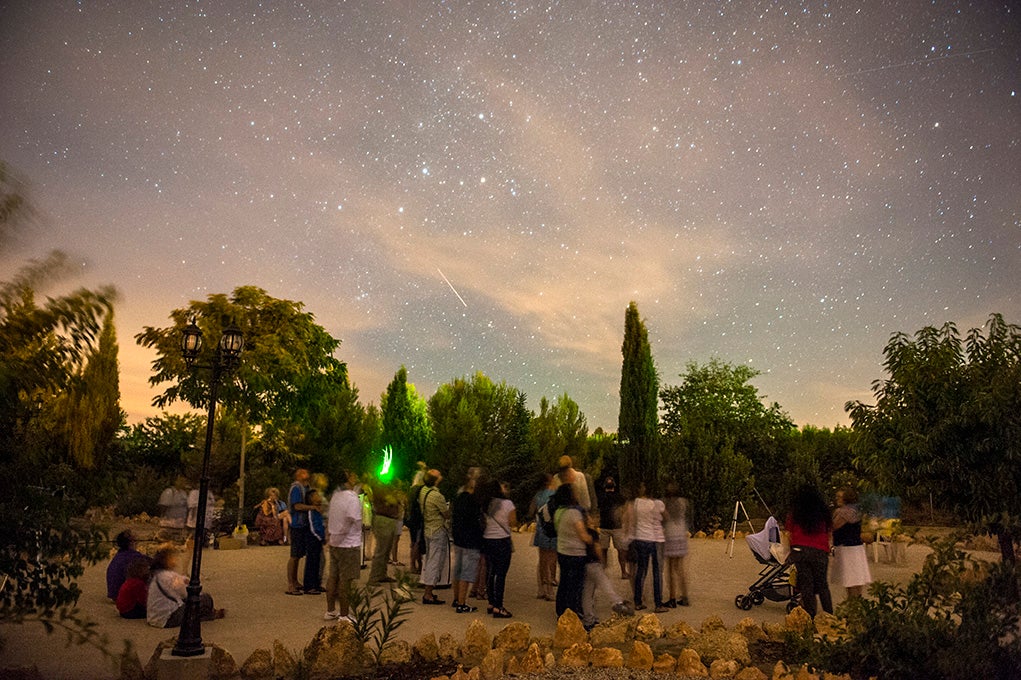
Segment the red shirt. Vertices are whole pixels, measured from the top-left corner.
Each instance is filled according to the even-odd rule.
[[[118,592],[116,603],[117,610],[121,614],[126,614],[131,612],[138,604],[144,609],[146,607],[148,594],[148,586],[144,581],[138,578],[127,578]]]
[[[788,516],[786,523],[786,527],[790,533],[790,543],[792,547],[797,546],[815,548],[827,552],[830,550],[829,535],[825,522],[816,530],[811,532],[807,531],[795,523],[792,516]]]

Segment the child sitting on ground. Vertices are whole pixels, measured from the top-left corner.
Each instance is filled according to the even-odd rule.
[[[148,583],[150,575],[150,568],[148,559],[137,559],[129,564],[126,573],[127,578],[119,589],[116,600],[116,607],[122,618],[131,619],[145,619],[147,612],[146,606],[148,594]]]

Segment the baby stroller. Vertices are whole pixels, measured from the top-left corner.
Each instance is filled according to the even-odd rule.
[[[791,567],[786,561],[786,557],[782,555],[782,548],[777,521],[773,517],[769,517],[763,530],[746,536],[751,552],[763,567],[759,573],[759,577],[748,589],[748,594],[738,594],[735,599],[736,608],[748,611],[754,606],[761,605],[766,599],[776,602],[787,602],[786,608],[789,613],[797,606],[798,600],[795,590],[791,584]]]

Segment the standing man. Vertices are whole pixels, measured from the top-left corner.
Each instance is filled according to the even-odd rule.
[[[372,585],[395,582],[393,578],[388,576],[387,569],[388,561],[393,548],[396,537],[396,530],[401,511],[401,505],[399,495],[392,485],[374,483],[372,490],[372,530],[375,540],[375,546],[370,568],[368,583]]]
[[[424,522],[424,538],[427,548],[420,581],[424,587],[423,604],[445,604],[433,593],[434,587],[442,583],[444,570],[449,563],[449,536],[446,525],[451,513],[447,502],[437,486],[442,477],[438,470],[431,469],[424,475],[424,486],[419,495],[419,500]]]
[[[351,583],[358,578],[360,570],[362,535],[362,506],[356,490],[359,478],[351,471],[346,469],[343,473],[344,480],[331,497],[328,518],[329,571],[326,586],[327,610],[324,620],[346,620],[355,623],[349,615],[350,589]]]
[[[308,510],[319,509],[315,506],[306,502],[309,490],[308,484],[310,476],[308,469],[298,468],[295,473],[293,482],[288,493],[288,508],[291,518],[291,538],[290,555],[287,565],[288,595],[303,595],[304,591],[298,581],[298,569],[300,560],[306,557],[313,538],[309,523]]]
[[[595,498],[594,487],[590,476],[573,468],[573,462],[570,456],[562,455],[558,463],[558,477],[560,484],[571,484],[573,488],[577,505],[587,512],[598,513],[598,505],[593,503]]]

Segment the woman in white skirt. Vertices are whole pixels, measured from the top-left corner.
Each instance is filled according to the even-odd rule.
[[[832,579],[834,583],[846,589],[847,598],[860,597],[864,586],[872,581],[867,559],[866,550],[861,538],[861,514],[857,504],[858,496],[854,489],[846,487],[836,493],[836,507],[833,517],[833,550]]]

